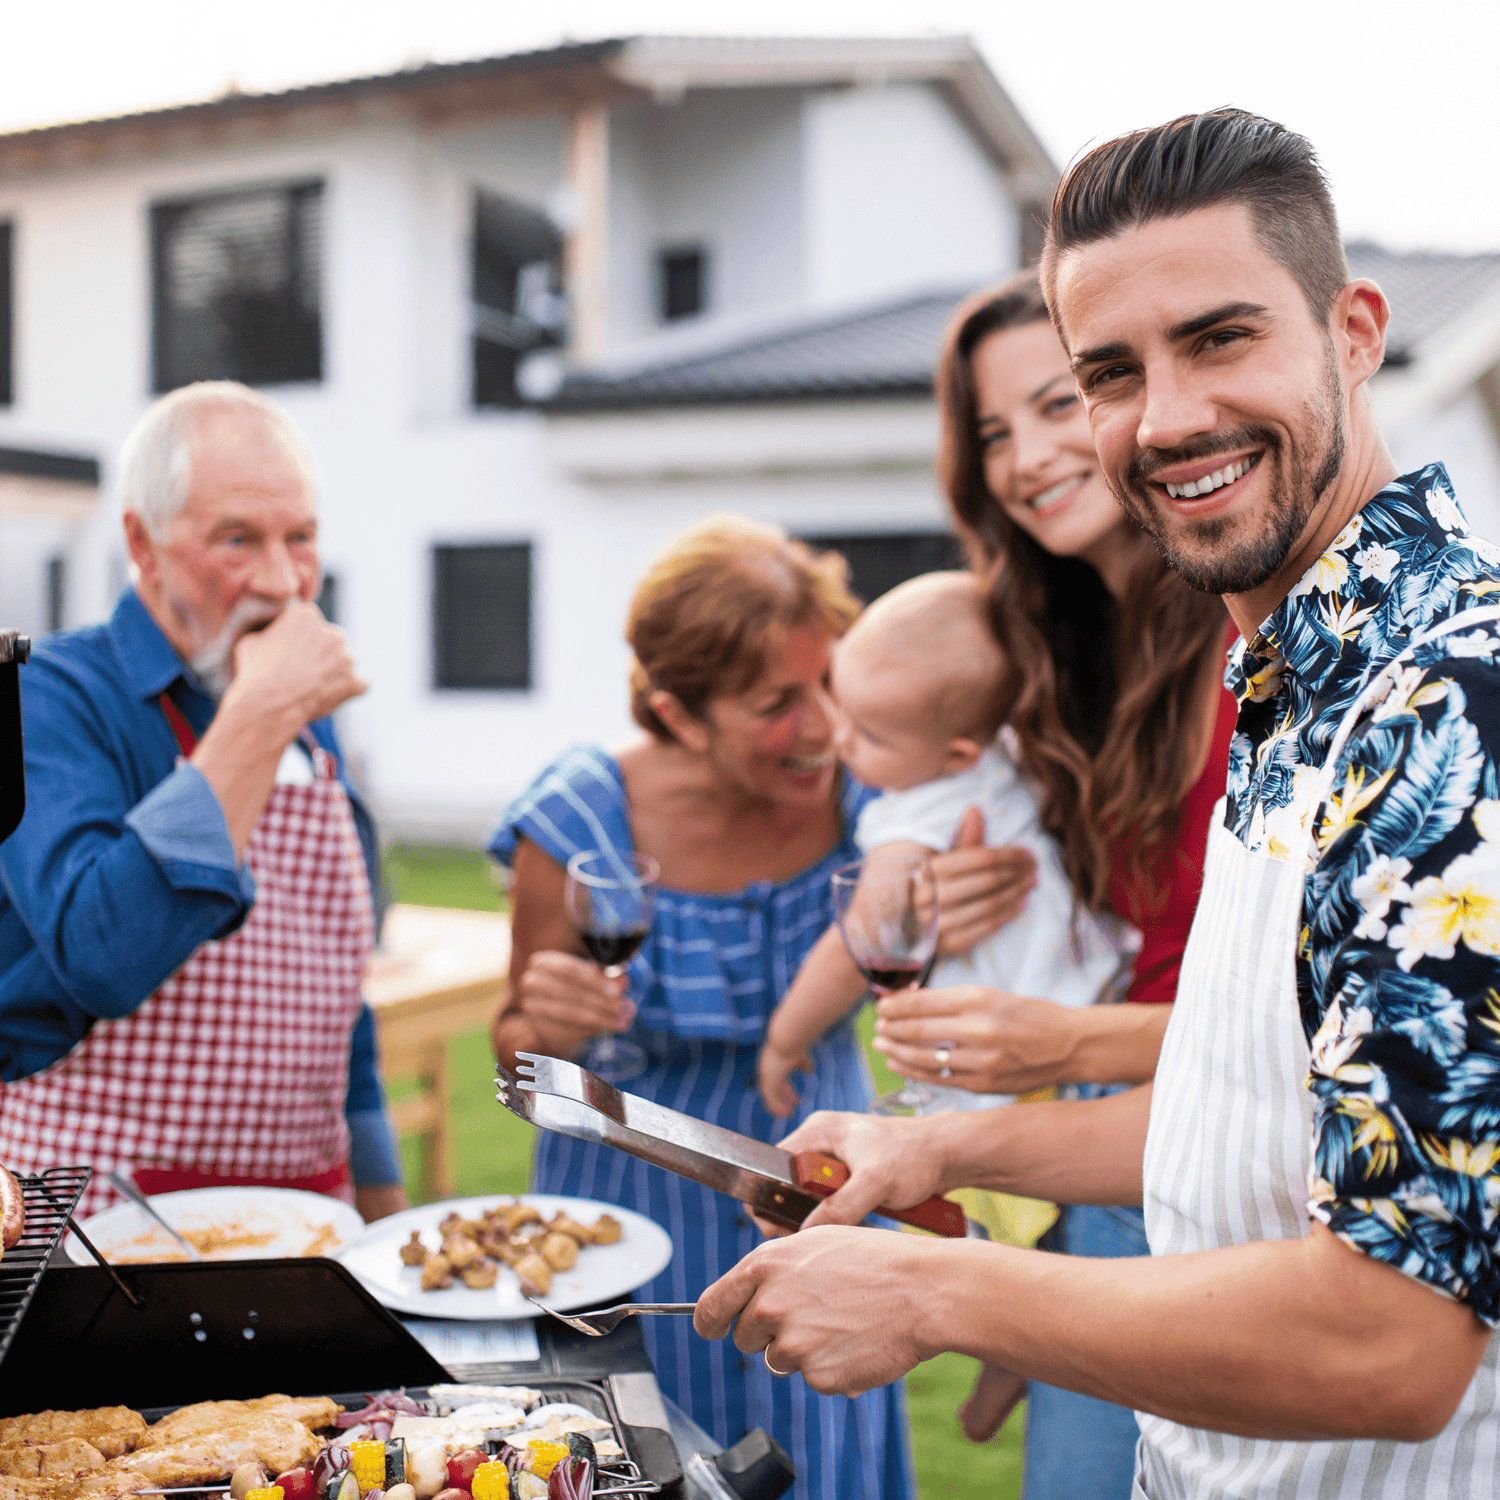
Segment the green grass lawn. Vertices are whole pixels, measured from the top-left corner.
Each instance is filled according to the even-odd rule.
[[[1014,1500],[1020,1493],[1024,1407],[1013,1415],[997,1441],[981,1447],[968,1443],[958,1426],[955,1414],[974,1379],[975,1361],[956,1354],[945,1354],[918,1367],[906,1379],[921,1500]],[[458,1194],[469,1195],[524,1192],[530,1167],[533,1130],[494,1102],[492,1059],[485,1033],[476,1030],[451,1039]],[[483,857],[469,851],[398,845],[386,850],[386,873],[393,900],[495,911],[503,900]],[[868,1049],[872,1015],[867,1008],[861,1015],[861,1032],[879,1091],[898,1085],[878,1054]],[[415,1139],[402,1140],[408,1182],[415,1198],[421,1179]],[[392,1080],[392,1095],[401,1094],[401,1080]]]

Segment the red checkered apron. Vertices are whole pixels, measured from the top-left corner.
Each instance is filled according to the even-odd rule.
[[[89,1214],[120,1199],[103,1174],[121,1169],[149,1193],[209,1185],[248,1184],[304,1188],[353,1201],[344,1113],[351,1032],[361,1008],[361,985],[374,938],[370,891],[354,821],[330,756],[307,737],[316,772],[312,785],[276,784],[245,851],[258,893],[244,925],[226,939],[207,942],[128,1018],[98,1021],[71,1052],[43,1072],[0,1089],[0,1159],[14,1170],[35,1171],[58,1164],[91,1164],[96,1172],[81,1206]],[[163,696],[161,701],[184,757],[192,754],[195,738],[179,711]]]

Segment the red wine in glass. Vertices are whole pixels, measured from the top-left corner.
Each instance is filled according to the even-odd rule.
[[[564,894],[566,909],[584,947],[610,979],[620,976],[649,934],[654,916],[654,895],[660,867],[650,856],[610,848],[576,853],[568,862]],[[647,1066],[643,1048],[608,1031],[597,1034],[588,1061],[589,1068],[607,1081],[617,1083],[637,1077]]]
[[[924,983],[935,957],[938,931],[938,905],[935,877],[927,855],[877,847],[861,859],[838,869],[832,878],[835,914],[847,951],[877,994],[891,994]],[[876,1101],[875,1112],[894,1113],[918,1109],[932,1098],[925,1084],[908,1081],[901,1089]]]
[[[613,931],[580,930],[580,938],[591,957],[608,971],[623,971],[638,950],[650,931],[649,925],[636,928]]]
[[[916,986],[926,965],[919,963],[897,964],[861,964],[857,965],[871,986],[882,993],[893,993]]]

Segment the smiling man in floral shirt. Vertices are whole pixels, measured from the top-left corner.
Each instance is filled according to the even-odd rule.
[[[1203,888],[1154,1085],[1110,1098],[908,1120],[817,1114],[781,1145],[839,1156],[852,1175],[794,1237],[762,1246],[699,1298],[696,1325],[827,1391],[856,1392],[887,1381],[941,1350],[956,1350],[1049,1383],[1136,1407],[1141,1429],[1134,1500],[1500,1499],[1500,837],[1500,552],[1470,535],[1440,465],[1398,478],[1365,390],[1382,363],[1389,306],[1376,285],[1350,280],[1327,188],[1308,142],[1267,120],[1225,109],[1120,138],[1083,156],[1057,190],[1043,265],[1049,305],[1078,380],[1102,469],[1120,503],[1194,586],[1222,595],[1245,640],[1229,666],[1241,703],[1223,818],[1210,831]],[[898,1208],[965,1184],[1077,1204],[1144,1202],[1150,1257],[1098,1260],[847,1228],[881,1203]]]
[[[1228,681],[1242,703],[1230,764],[1225,823],[1251,853],[1300,862],[1315,833],[1318,861],[1308,872],[1296,976],[1302,1023],[1311,1044],[1311,1087],[1318,1102],[1311,1212],[1359,1249],[1470,1302],[1490,1324],[1500,1320],[1495,1218],[1500,1210],[1500,859],[1500,625],[1488,621],[1419,646],[1349,742],[1325,806],[1317,807],[1318,782],[1334,735],[1363,682],[1436,625],[1500,597],[1500,548],[1471,534],[1441,464],[1389,483],[1356,515],[1232,661]]]

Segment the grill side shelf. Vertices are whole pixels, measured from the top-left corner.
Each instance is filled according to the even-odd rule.
[[[25,1230],[18,1244],[0,1257],[0,1361],[5,1357],[52,1254],[67,1229],[69,1218],[91,1177],[91,1167],[57,1167],[36,1176],[15,1174],[22,1190],[26,1216]]]

